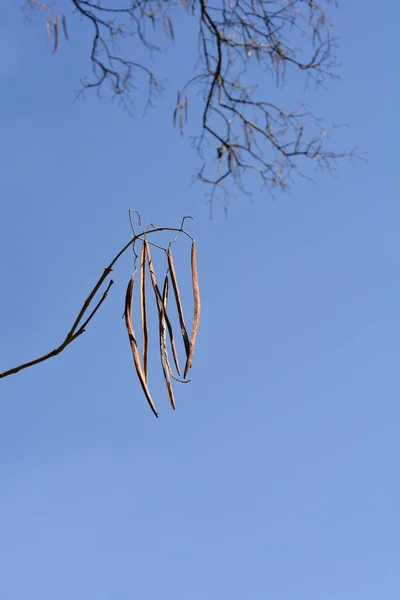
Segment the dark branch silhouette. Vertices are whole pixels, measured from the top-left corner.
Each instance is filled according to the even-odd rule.
[[[171,41],[179,38],[173,19],[180,8],[193,17],[198,28],[198,56],[194,76],[180,87],[173,115],[175,124],[183,136],[188,115],[188,107],[194,95],[200,93],[203,103],[201,122],[197,123],[198,134],[191,138],[199,156],[200,165],[195,178],[210,186],[211,198],[232,188],[230,182],[246,194],[251,183],[247,176],[253,173],[271,190],[275,188],[287,189],[294,173],[302,175],[301,162],[308,159],[322,169],[334,170],[337,159],[346,156],[357,156],[358,152],[336,152],[327,146],[328,128],[315,118],[311,110],[303,105],[287,108],[273,102],[268,96],[268,85],[283,86],[287,78],[297,72],[304,75],[305,86],[311,81],[322,87],[328,78],[337,78],[336,42],[331,33],[331,21],[328,11],[335,3],[329,0],[317,3],[312,0],[185,0],[178,1],[160,0],[96,0],[69,0],[73,14],[67,16],[57,11],[57,3],[41,3],[36,0],[27,0],[27,7],[45,14],[48,33],[54,42],[53,53],[59,48],[61,32],[68,40],[67,22],[75,16],[89,24],[92,33],[90,58],[92,74],[83,78],[81,91],[106,88],[129,109],[136,92],[136,78],[144,74],[148,87],[148,104],[153,106],[153,100],[162,88],[162,82],[144,62],[133,61],[120,46],[124,39],[133,38],[134,48],[141,46],[152,54],[162,49],[154,40],[153,30],[158,37],[165,36]]]

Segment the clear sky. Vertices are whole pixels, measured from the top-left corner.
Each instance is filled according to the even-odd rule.
[[[124,290],[132,268],[130,253],[117,266],[110,296],[86,333],[58,358],[0,381],[0,600],[265,600],[393,600],[399,597],[399,312],[399,96],[398,1],[380,5],[357,1],[341,4],[335,16],[336,33],[341,36],[342,82],[332,82],[328,90],[306,95],[318,115],[352,125],[335,136],[338,147],[356,144],[369,151],[369,164],[342,162],[338,178],[316,175],[316,186],[301,180],[288,195],[269,196],[257,189],[252,203],[242,196],[232,201],[227,222],[218,207],[211,222],[202,186],[189,187],[197,161],[188,141],[172,129],[172,109],[177,88],[191,71],[191,55],[181,51],[190,42],[187,19],[179,19],[177,48],[154,64],[170,79],[162,102],[142,120],[140,109],[133,119],[109,102],[89,95],[84,101],[72,102],[79,77],[88,69],[79,62],[86,44],[84,32],[72,27],[73,46],[64,43],[55,57],[46,43],[44,26],[24,24],[16,2],[0,4],[0,67],[1,193],[0,244],[2,287],[0,298],[0,371],[52,349],[62,340],[84,298],[107,263],[130,237],[127,208],[139,208],[144,221],[175,226],[186,213],[197,218],[189,227],[197,240],[203,311],[191,385],[177,389],[177,412],[170,410],[161,379],[155,378],[152,391],[161,416],[158,422],[151,413],[137,383],[122,318]],[[302,89],[288,88],[285,100],[304,98]],[[190,247],[183,242],[176,254],[182,265]]]

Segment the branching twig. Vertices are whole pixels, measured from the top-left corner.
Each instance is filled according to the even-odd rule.
[[[106,298],[109,290],[113,284],[113,280],[110,280],[106,289],[97,304],[84,321],[83,320],[94,298],[102,285],[112,271],[115,264],[122,255],[134,244],[136,240],[143,239],[144,235],[148,235],[157,232],[166,231],[181,232],[190,235],[181,228],[155,227],[154,228],[136,235],[123,247],[107,266],[84,302],[71,328],[62,343],[56,348],[50,352],[40,357],[28,362],[19,365],[1,373],[0,378],[6,377],[45,361],[61,353],[70,344],[83,334],[87,326],[94,316]]]
[[[201,162],[194,178],[209,187],[211,200],[220,192],[225,196],[231,191],[231,184],[249,195],[250,179],[246,176],[255,174],[267,189],[288,189],[294,173],[304,176],[301,164],[308,161],[329,172],[334,172],[338,158],[359,156],[356,150],[345,152],[332,150],[327,146],[328,128],[305,106],[283,107],[283,101],[274,102],[267,84],[266,73],[278,89],[283,87],[289,75],[295,79],[304,76],[304,84],[325,87],[326,80],[337,78],[336,40],[332,35],[329,10],[334,0],[228,0],[181,0],[183,9],[195,18],[198,31],[198,48],[195,74],[179,89],[173,113],[174,124],[184,136],[192,94],[200,95],[203,105],[200,120],[191,138]],[[153,53],[164,49],[154,42],[153,30],[159,38],[163,31],[172,42],[178,35],[172,19],[179,7],[179,0],[103,0],[69,0],[74,11],[90,28],[90,59],[92,75],[81,79],[82,91],[95,88],[99,93],[105,87],[129,109],[136,91],[135,76],[140,73],[148,79],[148,105],[152,105],[154,96],[161,88],[161,81],[146,64],[146,59],[138,45]],[[59,18],[53,2],[42,3],[37,0],[26,0],[29,7],[46,15],[49,35],[53,40],[55,50],[59,45]],[[141,59],[134,62],[122,45],[130,37]]]
[[[83,324],[75,333],[71,334],[72,329],[67,335],[62,344],[52,351],[38,358],[15,367],[0,374],[0,378],[2,378],[17,373],[22,370],[28,368],[45,361],[61,353],[64,349],[84,332],[86,327],[105,299],[111,286],[114,282],[110,280],[109,284],[95,308]],[[82,314],[83,317],[84,312]]]

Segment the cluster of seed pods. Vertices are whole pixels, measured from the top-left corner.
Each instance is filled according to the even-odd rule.
[[[168,266],[161,291],[158,285],[151,255],[149,240],[144,237],[141,250],[139,271],[142,342],[142,352],[140,353],[132,321],[132,311],[135,277],[137,270],[135,270],[129,281],[126,292],[124,317],[133,357],[135,367],[138,378],[148,403],[157,418],[158,413],[150,392],[148,384],[148,358],[149,340],[147,318],[147,301],[146,276],[147,268],[150,275],[151,286],[155,295],[158,316],[159,332],[159,344],[161,365],[170,403],[174,410],[176,407],[171,379],[187,384],[187,375],[192,365],[195,346],[200,320],[200,294],[198,278],[195,242],[192,238],[191,255],[191,266],[193,297],[193,318],[190,338],[187,332],[176,272],[171,247],[167,251]],[[171,280],[178,315],[181,334],[185,351],[185,366],[183,374],[183,380],[179,378],[181,374],[173,330],[168,314],[168,301]],[[177,375],[173,371],[168,354],[167,333],[169,339],[174,365]]]

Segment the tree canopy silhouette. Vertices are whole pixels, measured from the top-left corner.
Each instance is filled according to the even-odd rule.
[[[70,40],[69,24],[76,20],[89,25],[90,47],[91,75],[81,75],[81,92],[92,90],[107,91],[130,109],[140,81],[148,87],[148,105],[154,105],[154,100],[163,88],[162,74],[150,68],[150,57],[162,50],[162,38],[179,43],[179,11],[185,11],[194,19],[198,35],[197,56],[193,77],[183,83],[177,93],[176,105],[171,108],[175,125],[183,136],[188,116],[188,108],[195,94],[201,98],[202,106],[200,121],[194,124],[197,134],[190,139],[199,156],[199,165],[195,177],[209,186],[211,198],[232,184],[247,194],[253,182],[248,176],[255,173],[270,190],[287,188],[295,173],[305,175],[304,158],[325,170],[333,170],[339,157],[356,155],[356,151],[340,152],[330,148],[327,140],[329,129],[306,105],[293,103],[289,106],[275,103],[270,92],[272,83],[279,88],[297,71],[304,76],[304,85],[324,86],[329,78],[337,78],[336,40],[332,33],[332,11],[337,7],[334,1],[294,0],[114,0],[69,0],[60,6],[56,1],[45,3],[34,0],[27,0],[25,7],[43,16],[55,54],[63,40]]]

